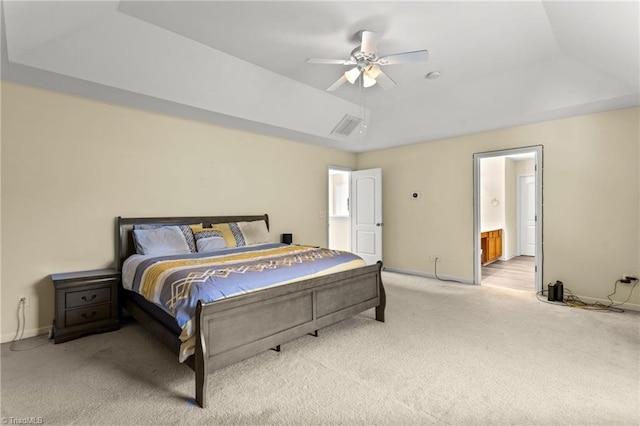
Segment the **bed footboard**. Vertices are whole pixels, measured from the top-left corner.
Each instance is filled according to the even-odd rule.
[[[381,278],[382,262],[377,264],[283,286],[274,287],[243,296],[226,299],[208,304],[198,303],[196,314],[196,346],[195,350],[196,402],[204,409],[207,404],[207,377],[212,371],[247,358],[337,322],[374,307],[376,320],[384,321],[386,298]]]

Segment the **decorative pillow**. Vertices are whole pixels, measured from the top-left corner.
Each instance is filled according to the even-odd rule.
[[[246,245],[250,245],[257,244],[266,243],[270,242],[270,238],[268,229],[264,220],[257,220],[259,221],[243,222],[236,222],[241,231]]]
[[[197,246],[198,252],[210,252],[219,250],[227,248],[226,241],[221,237],[216,237],[202,238],[197,241]]]
[[[158,228],[146,229],[134,229],[133,232],[137,253],[145,255],[159,255],[182,254],[190,253],[190,249],[182,232],[178,226],[167,226]]]
[[[210,229],[214,230],[219,231],[226,242],[228,247],[240,247],[246,245],[243,235],[237,223],[235,222],[230,222],[228,223],[220,223],[212,224]]]
[[[197,252],[196,244],[192,230],[191,225],[177,225],[180,229],[184,236],[187,243],[189,247],[190,252],[194,253]],[[134,230],[142,229],[140,230],[155,229],[165,227],[165,225],[148,224],[139,224],[134,226]],[[202,224],[196,224],[192,226],[198,226],[202,227]]]
[[[219,230],[215,230],[211,228],[203,228],[201,224],[196,226],[191,226],[196,243],[198,252],[207,252],[227,248],[227,244],[222,234]]]

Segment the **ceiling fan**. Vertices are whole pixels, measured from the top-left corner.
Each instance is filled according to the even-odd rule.
[[[339,79],[326,89],[328,91],[335,91],[347,81],[353,84],[357,81],[359,77],[362,77],[362,85],[366,88],[378,84],[386,90],[396,86],[396,82],[381,70],[380,66],[417,62],[428,61],[428,50],[422,50],[392,54],[379,57],[376,51],[376,47],[379,39],[379,34],[371,31],[364,30],[360,32],[361,34],[361,45],[353,49],[348,60],[334,59],[308,58],[305,63],[317,64],[340,65],[349,66],[354,64],[354,67],[344,73]]]

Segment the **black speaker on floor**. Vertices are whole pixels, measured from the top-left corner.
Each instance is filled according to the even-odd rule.
[[[557,281],[554,283],[548,283],[548,301],[557,301],[562,302],[564,297],[563,282],[561,281]]]
[[[556,281],[555,286],[555,300],[558,301],[562,302],[564,298],[563,282],[560,281]]]
[[[282,243],[287,244],[292,244],[293,241],[291,233],[285,233],[281,235],[281,239]]]
[[[554,301],[556,300],[555,297],[556,294],[555,283],[549,283],[548,286],[548,301]]]

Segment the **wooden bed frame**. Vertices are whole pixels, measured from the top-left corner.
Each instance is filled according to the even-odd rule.
[[[386,298],[381,276],[382,263],[288,284],[269,288],[209,303],[198,302],[196,313],[196,353],[184,362],[195,371],[196,382],[195,401],[204,409],[207,405],[207,379],[210,372],[270,349],[280,350],[280,345],[307,334],[317,335],[317,330],[345,319],[374,307],[376,320],[384,322]],[[129,313],[174,352],[178,355],[181,342],[179,337],[180,330],[172,317],[134,292],[121,288],[122,305]],[[125,259],[135,253],[132,230],[135,224],[148,224],[171,225],[200,223],[207,224],[244,221],[265,220],[269,227],[268,214],[248,216],[181,217],[151,218],[117,218],[117,264],[120,271]]]

